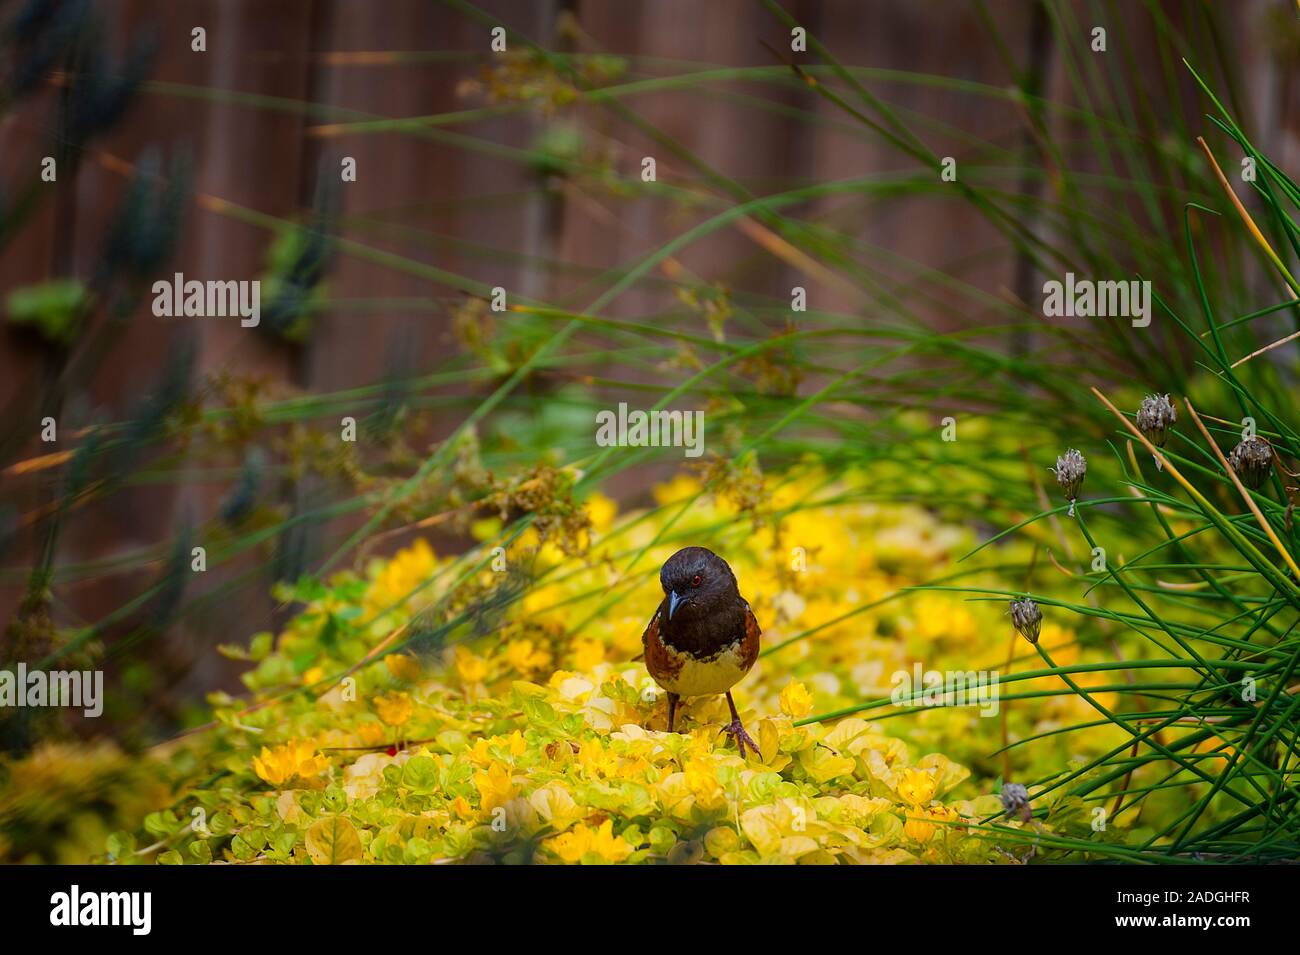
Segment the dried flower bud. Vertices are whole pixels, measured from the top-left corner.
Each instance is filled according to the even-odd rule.
[[[1055,475],[1058,483],[1066,498],[1070,503],[1069,515],[1074,516],[1074,505],[1087,468],[1086,460],[1080,452],[1070,448],[1064,455],[1058,456],[1055,468],[1051,469]]]
[[[14,99],[19,99],[37,90],[41,82],[75,44],[87,25],[90,8],[87,0],[69,0],[60,4],[50,0],[29,0],[26,6],[7,26],[8,38],[16,46],[14,65],[9,81],[10,91]]]
[[[1266,439],[1258,436],[1253,436],[1243,440],[1233,449],[1228,458],[1230,465],[1244,485],[1252,489],[1257,489],[1265,482],[1271,470],[1273,454],[1272,447]]]
[[[1176,420],[1176,410],[1168,395],[1150,395],[1144,398],[1136,414],[1137,427],[1150,442],[1157,447],[1164,447],[1168,436],[1168,430]]]
[[[219,512],[221,520],[232,528],[237,526],[251,515],[257,502],[258,492],[264,479],[267,467],[266,453],[260,448],[254,446],[247,451],[240,477],[221,503]]]
[[[93,24],[77,47],[73,74],[76,78],[69,89],[66,127],[63,133],[69,144],[79,151],[89,141],[100,137],[120,120],[134,100],[139,87],[151,76],[159,44],[155,36],[143,33],[133,39],[126,57],[119,63],[112,62],[100,38],[98,24]]]
[[[1029,806],[1029,796],[1025,786],[1017,783],[1006,783],[1002,788],[1000,795],[1001,804],[1006,812],[1017,817],[1024,822],[1029,822],[1033,816]]]
[[[318,287],[333,263],[340,202],[339,178],[320,175],[310,220],[282,234],[279,245],[284,260],[272,268],[269,296],[261,316],[261,326],[264,331],[292,342],[301,342],[309,335],[313,310],[320,293]]]
[[[127,185],[119,208],[109,228],[95,280],[99,283],[108,283],[116,276],[140,282],[154,278],[172,255],[179,240],[185,210],[190,203],[189,188],[192,176],[188,157],[180,151],[173,156],[166,177],[162,173],[162,162],[157,150],[149,147],[138,157],[134,174]]]
[[[1042,614],[1036,602],[1028,596],[1020,600],[1011,600],[1010,605],[1010,612],[1013,625],[1017,631],[1032,644],[1037,644],[1042,618]]]

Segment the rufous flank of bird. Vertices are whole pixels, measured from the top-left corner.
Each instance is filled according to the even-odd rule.
[[[759,748],[744,729],[730,691],[750,670],[759,656],[761,630],[747,601],[739,593],[736,577],[725,560],[704,547],[690,546],[677,551],[664,564],[659,575],[665,597],[643,634],[644,658],[649,674],[668,695],[668,731],[672,733],[678,702],[684,698],[726,695],[733,721],[724,728],[735,740],[743,757],[747,746],[758,756]]]

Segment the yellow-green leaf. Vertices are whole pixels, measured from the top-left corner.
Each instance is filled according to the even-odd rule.
[[[361,860],[363,850],[359,836],[353,824],[345,817],[334,815],[320,820],[311,826],[307,832],[305,842],[306,848],[313,863],[319,865],[341,864]]]

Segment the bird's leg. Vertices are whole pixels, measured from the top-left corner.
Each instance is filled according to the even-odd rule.
[[[679,697],[678,695],[671,692],[667,694],[668,702],[668,732],[671,733],[673,732],[675,712]]]
[[[745,747],[748,746],[752,749],[755,756],[761,756],[758,746],[745,730],[740,719],[730,691],[726,691],[726,697],[732,717],[732,722],[723,729],[735,739],[742,758],[745,758]]]

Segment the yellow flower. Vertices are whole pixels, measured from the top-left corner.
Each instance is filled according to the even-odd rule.
[[[413,703],[411,697],[405,693],[400,692],[378,696],[373,700],[374,708],[379,717],[385,724],[395,727],[403,725],[411,718],[413,711]]]
[[[365,603],[371,619],[415,597],[417,601],[428,593],[424,590],[415,593],[432,576],[437,565],[436,556],[427,542],[421,538],[393,556],[375,576],[365,598]]]
[[[616,863],[624,861],[634,850],[621,836],[613,836],[611,819],[606,819],[595,831],[581,823],[569,831],[548,840],[546,844],[566,863],[579,863],[589,853],[596,855],[601,861]]]
[[[903,827],[905,835],[918,842],[925,842],[929,840],[935,831],[935,826],[926,820],[928,815],[925,811],[918,808],[908,810],[908,815]]]
[[[543,649],[535,648],[534,642],[528,639],[513,640],[505,647],[504,656],[511,667],[517,671],[525,673],[534,670],[544,668],[549,664],[551,659],[550,654]]]
[[[625,659],[638,655],[643,651],[642,640],[642,634],[645,624],[639,617],[626,616],[616,623],[611,642],[618,658]]]
[[[513,799],[517,791],[509,768],[502,764],[494,761],[489,766],[486,772],[482,771],[475,773],[473,780],[480,796],[480,811],[487,813]]]
[[[656,502],[662,507],[693,497],[703,489],[698,479],[685,474],[678,474],[668,482],[657,485],[651,490]]]
[[[391,653],[384,657],[385,666],[392,677],[402,682],[414,682],[420,678],[422,670],[419,660],[408,654]]]
[[[515,729],[508,738],[498,735],[490,737],[479,737],[467,752],[468,757],[474,762],[484,765],[489,764],[492,760],[489,750],[495,747],[506,747],[511,756],[520,756],[526,751],[527,743],[520,731]]]
[[[480,683],[486,678],[488,670],[486,662],[482,658],[477,656],[463,646],[456,646],[455,651],[455,663],[457,671],[462,681],[466,684],[475,684]]]
[[[705,810],[718,808],[726,803],[725,790],[718,780],[714,764],[708,757],[702,756],[688,760],[684,770],[686,786],[695,797],[696,805]]]
[[[388,736],[382,724],[374,721],[367,720],[358,724],[356,728],[356,735],[361,744],[368,746],[376,745],[387,740]]]
[[[594,531],[602,534],[612,526],[618,511],[617,505],[614,500],[603,494],[595,492],[588,497],[584,503]]]
[[[605,644],[599,640],[588,638],[582,638],[574,641],[575,668],[580,672],[589,672],[605,660]]]
[[[525,739],[520,731],[517,729],[512,732],[507,741],[510,753],[513,757],[521,755],[527,750],[527,744]]]
[[[904,825],[904,831],[907,836],[918,842],[926,842],[932,837],[938,827],[935,823],[950,823],[956,821],[959,817],[956,811],[944,806],[937,805],[924,809],[913,807],[908,810],[908,818]]]
[[[572,864],[580,862],[591,845],[591,831],[584,825],[579,824],[572,829],[547,841],[546,845],[552,849],[564,862]]]
[[[812,706],[812,699],[803,683],[791,680],[781,692],[779,699],[782,712],[794,719],[799,719],[811,712]]]
[[[325,678],[326,672],[321,666],[314,666],[304,672],[301,679],[304,686],[310,686]]]
[[[617,755],[604,749],[598,737],[582,743],[577,754],[577,761],[591,778],[595,779],[602,775],[612,779],[616,774],[619,760]]]
[[[601,825],[593,837],[591,849],[602,859],[609,862],[622,862],[632,853],[633,849],[622,837],[614,837],[612,831],[612,820],[606,819]]]
[[[315,744],[310,740],[297,740],[272,748],[262,747],[259,756],[252,758],[253,769],[260,778],[273,785],[280,785],[296,777],[308,778],[319,774],[329,767],[329,760],[317,753]]]
[[[929,647],[941,641],[960,643],[972,641],[978,637],[978,624],[974,615],[966,605],[959,600],[945,595],[923,594],[915,599],[913,612],[910,616],[912,624],[912,635],[918,646]]]
[[[896,788],[899,795],[904,801],[915,807],[929,803],[935,796],[937,789],[937,782],[934,776],[930,773],[912,768],[907,768],[902,774]]]

